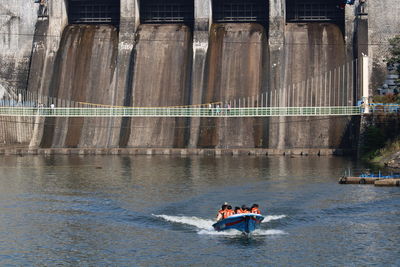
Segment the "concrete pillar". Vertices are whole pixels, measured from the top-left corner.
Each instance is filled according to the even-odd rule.
[[[284,53],[284,46],[285,18],[285,11],[286,1],[282,0],[280,1],[269,1],[269,35],[268,42],[269,40],[270,58],[270,80],[269,85],[270,89],[280,89],[283,85],[283,81],[284,77],[281,74],[285,72],[281,70],[286,67],[283,63]]]
[[[354,45],[353,47],[354,40],[355,22],[356,24],[355,11],[355,5],[346,5],[345,11],[344,34],[346,48],[347,60],[351,61],[354,57],[353,56]]]
[[[67,4],[67,0],[55,0],[53,1],[48,1],[49,27],[49,34],[59,36],[61,36],[62,33],[64,28],[68,23]]]
[[[266,63],[270,69],[267,78],[268,82],[262,92],[268,92],[269,96],[273,91],[276,96],[284,86],[284,77],[286,67],[285,62],[285,49],[284,45],[285,41],[285,32],[286,0],[281,0],[279,1],[269,1],[269,62]],[[265,130],[265,139],[268,147],[277,148],[284,148],[285,144],[284,140],[286,133],[285,127],[280,127],[281,123],[285,121],[285,118],[270,118]],[[279,106],[280,104],[272,100],[274,106]],[[271,103],[267,104],[271,106]]]
[[[212,22],[211,0],[195,0],[195,20],[193,32],[193,53],[191,93],[191,105],[202,104],[204,85],[204,75],[206,64],[208,45],[209,47],[209,29]],[[189,147],[193,148],[197,146],[199,134],[200,118],[191,118]]]
[[[362,56],[362,60],[361,65],[362,63],[362,69],[361,73],[362,77],[361,76],[362,86],[362,99],[364,103],[363,105],[364,107],[364,113],[369,113],[369,59],[367,55],[363,54]]]
[[[28,91],[35,92],[43,96],[48,96],[51,89],[50,86],[52,75],[55,68],[54,64],[60,44],[62,34],[65,27],[68,23],[67,4],[67,0],[55,0],[53,1],[48,1],[48,16],[47,20],[38,21],[36,25],[35,33],[37,33],[37,37],[34,41],[33,46],[33,56],[32,60],[28,87]],[[43,134],[44,118],[36,117],[29,148],[38,148]],[[34,70],[39,67],[41,69]]]
[[[116,71],[115,78],[116,76],[113,104],[119,106],[130,105],[129,89],[130,90],[132,86],[134,62],[135,37],[136,31],[140,23],[139,14],[139,0],[121,0],[119,34],[118,55]],[[107,147],[119,147],[121,143],[121,137],[124,132],[128,134],[128,126],[130,119],[126,118],[114,118],[110,120],[111,126],[110,124],[111,131],[108,142]]]

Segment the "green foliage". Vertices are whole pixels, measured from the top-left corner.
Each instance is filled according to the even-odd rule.
[[[364,137],[363,145],[361,149],[363,156],[364,159],[369,160],[379,155],[379,149],[383,148],[385,145],[385,137],[383,132],[378,128],[374,126],[369,126],[366,130],[363,137]]]
[[[373,98],[373,102],[376,103],[395,103],[400,104],[400,94],[388,94],[384,95],[374,95]]]
[[[386,163],[381,161],[385,159],[400,151],[400,137],[398,137],[394,139],[394,140],[386,142],[385,146],[374,153],[374,157],[372,158],[370,158],[370,162],[376,164],[382,164]]]
[[[398,35],[391,39],[389,39],[390,48],[389,49],[391,56],[388,60],[388,64],[393,65],[397,63],[400,63],[400,35]],[[398,66],[398,73],[400,70],[400,66]]]

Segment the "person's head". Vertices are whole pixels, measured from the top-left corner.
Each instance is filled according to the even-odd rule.
[[[253,204],[251,208],[259,208],[259,205],[257,204]]]
[[[239,208],[241,207],[235,207],[234,211],[236,212],[241,209]]]
[[[242,205],[241,208],[242,210],[246,210],[247,206],[246,205]]]
[[[230,205],[228,205],[227,208],[228,210],[232,210],[232,206]]]
[[[228,207],[226,206],[228,205],[224,204],[221,206],[221,210],[224,210]]]
[[[251,208],[247,207],[246,208],[247,211],[251,211]]]

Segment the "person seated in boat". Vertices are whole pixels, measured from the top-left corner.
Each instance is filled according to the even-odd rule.
[[[235,214],[241,214],[242,212],[241,208],[239,207],[235,207],[234,212],[235,210]]]
[[[234,210],[233,210],[231,205],[228,205],[225,212],[225,216],[224,219],[229,217],[235,214]]]
[[[253,204],[251,208],[251,213],[257,214],[261,214],[261,213],[259,209],[259,205],[257,204]]]
[[[216,216],[217,221],[219,221],[225,218],[225,216],[226,210],[228,206],[226,203],[222,205],[221,208],[218,212],[217,217]]]
[[[241,213],[250,213],[250,207],[249,209],[246,205],[242,205],[241,209]]]

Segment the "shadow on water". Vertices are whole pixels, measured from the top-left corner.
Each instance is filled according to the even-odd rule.
[[[248,248],[261,247],[265,246],[265,245],[269,238],[265,236],[252,235],[248,235],[243,233],[242,234],[238,234],[235,236],[231,236],[228,238],[225,236],[220,236],[218,241],[228,246],[232,246],[239,247]]]

